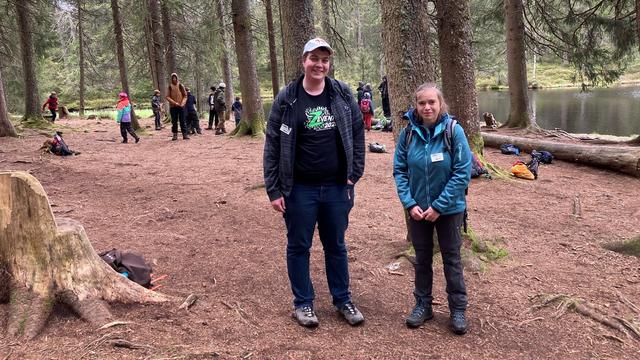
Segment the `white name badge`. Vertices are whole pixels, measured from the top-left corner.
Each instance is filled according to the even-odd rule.
[[[431,154],[431,160],[432,162],[436,162],[443,161],[444,160],[443,153],[433,153],[435,154]]]
[[[281,131],[286,134],[289,135],[291,131],[291,128],[285,124],[282,124],[280,128],[280,132]]]

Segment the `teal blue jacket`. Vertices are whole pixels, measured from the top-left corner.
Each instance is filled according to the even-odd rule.
[[[402,130],[399,136],[394,157],[394,176],[399,197],[404,208],[409,209],[416,205],[426,211],[430,206],[441,215],[449,215],[463,212],[466,207],[465,191],[470,181],[472,159],[470,149],[462,127],[457,123],[454,128],[451,145],[452,153],[447,150],[444,138],[446,123],[452,119],[447,113],[443,114],[432,128],[427,128],[417,122],[417,116],[412,110],[404,114],[412,124]],[[412,131],[409,144],[406,144],[407,131]]]

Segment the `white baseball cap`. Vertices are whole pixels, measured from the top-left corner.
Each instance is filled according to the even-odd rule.
[[[314,50],[318,48],[326,48],[332,56],[333,50],[330,46],[324,39],[318,37],[308,41],[304,46],[303,55]]]

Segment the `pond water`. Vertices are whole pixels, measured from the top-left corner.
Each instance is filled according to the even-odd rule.
[[[546,89],[529,91],[529,98],[536,117],[537,124],[546,129],[559,128],[572,133],[594,133],[623,136],[627,136],[640,134],[640,85],[597,89],[581,94],[579,89]],[[479,113],[491,112],[499,122],[505,122],[508,116],[509,104],[509,91],[478,91]]]

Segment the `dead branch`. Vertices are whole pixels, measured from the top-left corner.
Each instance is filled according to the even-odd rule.
[[[625,342],[624,340],[617,337],[613,335],[607,334],[602,334],[603,337],[620,342],[620,343],[625,344]]]
[[[102,330],[116,326],[118,326],[131,324],[134,322],[122,321],[114,321],[104,325],[99,328],[98,329],[98,330]]]
[[[640,308],[633,303],[622,295],[620,292],[616,292],[618,299],[626,305],[631,309],[639,316],[640,316]]]
[[[191,293],[179,307],[179,309],[183,309],[187,310],[196,302],[198,298],[197,295]]]
[[[617,316],[613,316],[613,318],[620,322],[622,325],[628,329],[635,335],[639,338],[640,338],[640,330],[635,326],[631,323],[625,319]]]
[[[150,346],[142,344],[138,344],[122,339],[115,339],[110,341],[110,344],[114,347],[118,347],[132,349],[141,349],[150,348]]]
[[[525,320],[519,323],[518,326],[518,327],[522,327],[522,326],[530,323],[536,321],[544,320],[544,318],[542,317],[536,317],[536,318]]]

